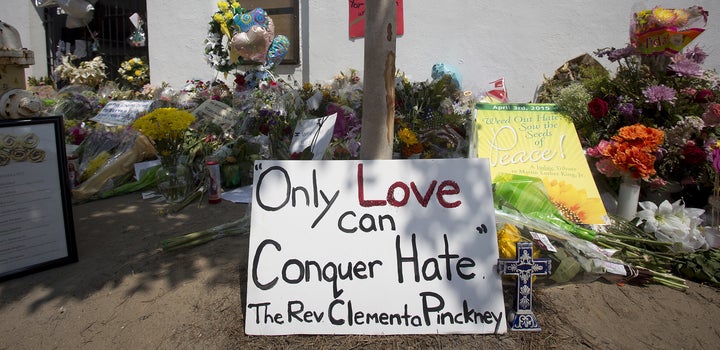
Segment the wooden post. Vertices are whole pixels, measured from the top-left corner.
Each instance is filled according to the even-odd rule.
[[[391,159],[394,133],[394,114],[395,89],[394,91],[396,44],[396,2],[392,0],[370,0],[365,2],[365,28],[363,92],[363,109],[360,159]]]

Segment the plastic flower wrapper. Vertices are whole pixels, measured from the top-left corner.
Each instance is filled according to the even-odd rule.
[[[136,132],[128,129],[120,128],[96,127],[90,134],[86,136],[75,152],[78,157],[79,165],[79,170],[81,174],[81,181],[84,181],[93,175],[115,154],[121,153],[132,146]]]
[[[84,121],[96,115],[100,109],[100,102],[97,94],[87,86],[83,85],[71,85],[63,88],[58,91],[55,104],[51,113],[59,115],[63,115],[65,119],[79,120]]]
[[[81,146],[83,150],[83,158],[88,164],[83,174],[88,173],[88,177],[76,188],[72,190],[73,201],[80,202],[94,199],[99,192],[108,191],[126,182],[131,178],[135,163],[156,157],[156,150],[148,138],[131,129],[120,129],[115,131],[102,131],[91,134]],[[89,167],[97,168],[90,171]],[[94,145],[93,141],[99,142]]]
[[[576,225],[566,218],[562,214],[549,197],[541,179],[534,177],[512,174],[500,174],[493,180],[495,208],[510,207],[526,216],[540,220],[561,228],[566,231],[571,233],[580,238],[591,241],[595,238],[595,232]]]
[[[429,130],[418,136],[424,147],[425,152],[429,158],[464,158],[467,154],[468,140],[450,126],[445,125],[438,129],[433,130]]]
[[[630,28],[630,38],[632,45],[636,47],[640,53],[647,55],[656,55],[660,54],[671,55],[680,51],[691,41],[704,31],[704,29],[690,27],[701,22],[704,26],[707,22],[708,12],[698,5],[684,9],[671,9],[658,6],[652,9],[647,9],[636,12],[633,17]]]
[[[657,251],[643,248],[642,244],[651,244],[655,246],[666,246],[666,243],[652,241],[631,235],[623,236],[598,231],[596,240],[592,242],[579,238],[562,228],[542,220],[527,216],[509,207],[500,207],[495,210],[496,223],[500,228],[507,223],[516,226],[521,234],[523,240],[531,240],[542,250],[541,257],[547,257],[553,260],[553,270],[550,277],[539,280],[539,284],[559,284],[573,282],[589,282],[600,278],[619,283],[628,282],[639,284],[656,283],[679,290],[687,290],[685,280],[670,274],[669,265],[674,259]],[[623,229],[627,232],[640,229],[627,222],[628,227]],[[503,237],[498,236],[499,250],[503,251]],[[633,262],[628,261],[632,258]]]
[[[501,258],[515,258],[515,243],[521,240],[534,242],[534,257],[547,257],[553,260],[553,271],[549,278],[540,279],[540,284],[560,284],[574,282],[590,282],[604,276],[610,279],[623,278],[629,276],[630,267],[622,261],[611,257],[614,251],[602,249],[593,243],[579,238],[562,228],[538,219],[527,216],[510,208],[497,208],[495,214],[498,231],[498,244]]]

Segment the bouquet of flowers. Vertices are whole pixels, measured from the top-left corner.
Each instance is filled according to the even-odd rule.
[[[594,55],[617,64],[617,70],[610,72],[588,54],[569,61],[557,70],[555,76],[544,83],[539,92],[538,102],[556,103],[559,110],[572,119],[593,167],[607,179],[624,179],[607,181],[611,190],[621,189],[617,207],[627,206],[623,200],[633,179],[642,186],[640,209],[636,214],[638,196],[636,192],[631,216],[606,218],[607,225],[598,228],[593,242],[604,248],[611,248],[616,251],[612,256],[627,263],[641,280],[650,272],[654,279],[682,289],[682,283],[670,277],[668,273],[717,284],[718,278],[715,273],[719,255],[715,249],[708,249],[708,233],[717,229],[702,226],[705,205],[709,202],[715,212],[718,207],[718,192],[708,190],[719,185],[720,157],[718,142],[720,106],[715,98],[720,91],[718,73],[702,67],[707,54],[700,46],[686,46],[704,30],[692,26],[705,23],[709,14],[700,7],[696,6],[685,9],[652,8],[634,13],[630,28],[630,44],[621,49],[609,48],[597,50]]]
[[[55,68],[54,73],[61,79],[66,81],[72,85],[87,85],[96,89],[107,78],[105,71],[107,68],[101,56],[98,56],[89,61],[84,61],[76,65],[72,62],[76,57],[69,55],[62,57],[62,64]]]
[[[158,108],[139,118],[133,123],[133,127],[149,138],[153,143],[160,159],[161,167],[156,173],[157,189],[169,203],[181,203],[188,196],[188,192],[197,182],[194,175],[183,161],[181,157],[186,133],[191,124],[195,121],[195,117],[189,112],[175,108]]]
[[[351,69],[347,72],[341,72],[329,82],[324,84],[314,84],[307,83],[302,86],[300,93],[309,114],[315,117],[323,117],[337,113],[336,121],[331,142],[328,148],[328,153],[332,159],[355,159],[359,156],[362,106],[363,85],[356,69]]]
[[[133,128],[141,132],[152,140],[158,153],[161,157],[166,157],[180,154],[181,152],[185,134],[191,124],[195,121],[195,117],[189,112],[175,108],[159,108],[137,119],[133,124]]]
[[[630,125],[619,129],[617,134],[612,137],[610,141],[602,140],[597,147],[587,149],[587,154],[600,159],[596,162],[596,168],[605,175],[610,177],[629,176],[635,179],[648,179],[657,173],[654,167],[656,159],[655,155],[663,141],[664,131],[640,124]]]
[[[655,191],[680,187],[687,202],[692,201],[692,192],[707,194],[715,181],[716,173],[712,167],[712,146],[716,144],[720,114],[720,104],[715,102],[720,89],[717,72],[701,67],[708,54],[700,47],[685,48],[703,29],[689,26],[707,21],[708,13],[698,6],[684,9],[670,9],[659,7],[634,13],[631,25],[630,45],[620,49],[608,48],[594,52],[599,57],[605,57],[619,66],[612,74],[589,56],[573,60],[558,70],[558,74],[543,85],[539,95],[539,102],[557,103],[559,109],[572,119],[583,144],[597,160],[595,164],[599,171],[608,176],[619,175],[610,166],[611,153],[621,150],[637,152],[642,148],[629,149],[618,133],[628,126],[639,132],[639,125],[652,129],[656,137],[664,133],[664,139],[657,147],[639,152],[638,164],[620,163],[631,159],[620,160],[616,155],[612,163],[614,168],[629,170],[634,176],[647,180],[643,185],[646,190]],[[678,40],[665,40],[671,35]],[[704,201],[700,200],[696,205],[702,206]]]
[[[149,83],[149,67],[146,60],[135,57],[121,63],[120,67],[118,70],[120,77],[124,82],[137,89],[142,88],[145,84]]]
[[[477,101],[471,92],[463,91],[451,75],[440,75],[431,81],[417,82],[410,82],[404,74],[398,73],[396,77],[395,92],[395,123],[396,137],[394,149],[403,159],[415,156],[422,158],[452,158],[463,157],[467,155],[466,142],[467,129]]]

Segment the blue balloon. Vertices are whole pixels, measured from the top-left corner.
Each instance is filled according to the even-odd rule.
[[[266,57],[266,62],[265,64],[266,68],[272,68],[281,62],[287,53],[289,49],[290,43],[289,38],[283,35],[277,35],[273,40],[268,50]]]
[[[442,63],[438,63],[434,65],[433,64],[431,76],[434,80],[438,80],[442,78],[442,77],[446,75],[450,76],[452,82],[456,85],[458,89],[461,89],[462,78],[455,68],[449,65]]]
[[[242,14],[238,14],[233,17],[235,24],[239,26],[242,32],[246,32],[253,26],[257,25],[267,29],[268,19],[266,11],[261,8],[257,8],[253,10]]]

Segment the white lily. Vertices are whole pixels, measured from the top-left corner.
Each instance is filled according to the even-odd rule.
[[[675,249],[685,251],[694,251],[707,245],[706,241],[698,229],[698,225],[703,221],[699,218],[705,211],[697,208],[686,208],[683,201],[679,200],[671,204],[665,199],[659,206],[652,202],[648,201],[638,203],[642,209],[636,216],[644,223],[643,229],[647,232],[653,233],[658,241],[670,242],[675,244]]]

